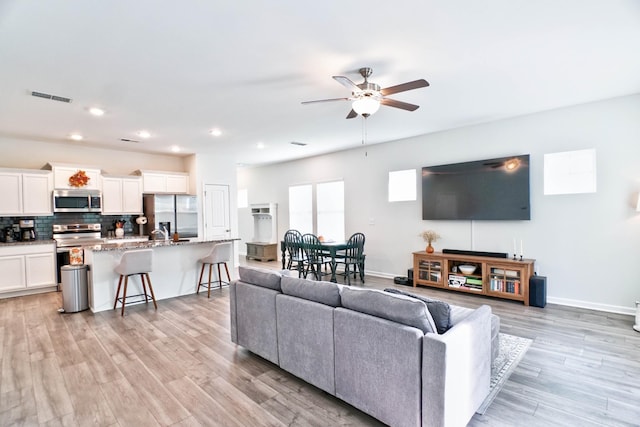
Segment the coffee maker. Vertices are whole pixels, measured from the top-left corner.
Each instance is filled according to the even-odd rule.
[[[2,234],[0,237],[2,241],[7,243],[11,243],[15,241],[15,234],[13,229],[14,228],[10,226],[3,228]]]
[[[32,241],[36,240],[35,223],[34,219],[19,219],[20,237],[20,241]]]

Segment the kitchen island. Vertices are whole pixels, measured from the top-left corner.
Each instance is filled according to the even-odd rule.
[[[163,241],[131,242],[108,243],[99,245],[84,247],[84,263],[89,266],[88,276],[89,298],[89,307],[94,312],[112,310],[114,302],[119,276],[114,270],[119,263],[123,252],[138,249],[150,249],[154,250],[153,271],[149,274],[155,295],[156,300],[160,300],[195,293],[201,265],[198,261],[209,253],[215,244],[237,240],[239,239],[222,239],[218,240],[192,241]],[[131,295],[142,292],[139,277],[133,277],[129,282],[129,289],[127,293]]]

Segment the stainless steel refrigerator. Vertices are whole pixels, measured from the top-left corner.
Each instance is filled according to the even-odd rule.
[[[197,208],[197,196],[185,195],[158,195],[146,194],[143,198],[143,211],[148,220],[144,234],[150,235],[154,229],[161,229],[165,226],[169,232],[169,239],[176,231],[181,238],[193,238],[198,237]]]

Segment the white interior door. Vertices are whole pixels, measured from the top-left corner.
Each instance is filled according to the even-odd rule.
[[[229,185],[205,184],[204,195],[204,215],[205,219],[204,230],[206,240],[212,239],[230,238],[230,219],[229,196]]]

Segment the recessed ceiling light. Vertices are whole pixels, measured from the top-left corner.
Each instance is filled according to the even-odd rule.
[[[174,145],[174,146],[171,147],[171,151],[175,153],[180,152],[180,147]]]
[[[74,140],[75,141],[79,141],[83,140],[83,136],[81,134],[77,133],[74,133],[70,135],[70,139]]]
[[[95,116],[103,116],[105,113],[106,112],[102,109],[98,107],[91,107],[89,110],[90,114],[94,115]]]
[[[262,142],[258,142],[256,146],[259,149],[263,149],[265,148],[265,144]]]
[[[144,130],[140,130],[142,131],[137,132],[137,135],[142,138],[149,138],[151,135],[148,131]]]
[[[210,134],[213,136],[221,136],[222,132],[219,128],[214,128],[210,130]]]

